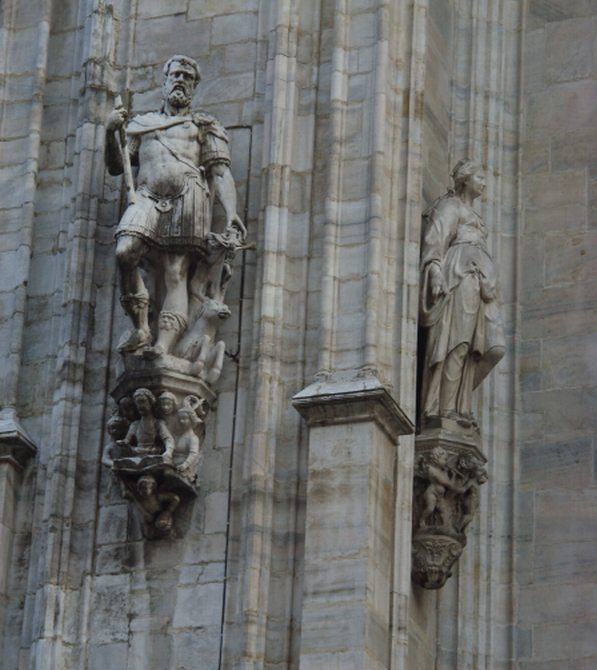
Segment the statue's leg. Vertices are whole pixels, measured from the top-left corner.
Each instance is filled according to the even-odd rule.
[[[169,353],[187,326],[188,304],[188,290],[187,283],[189,263],[189,254],[164,254],[163,262],[164,278],[166,289],[166,296],[158,320],[158,336],[155,346],[147,354],[156,356]]]
[[[472,417],[472,404],[473,382],[475,377],[475,373],[478,363],[474,356],[469,353],[465,358],[462,370],[462,381],[459,388],[456,403],[456,408],[459,414]]]
[[[212,351],[208,365],[209,369],[206,380],[210,384],[215,384],[221,375],[223,367],[225,351],[225,345],[224,341],[220,340],[215,345]]]
[[[466,342],[458,345],[448,354],[444,362],[440,395],[440,410],[442,415],[453,413],[460,413],[458,405],[459,393],[463,379],[463,372],[464,366],[468,353],[469,346]]]
[[[119,344],[118,349],[122,352],[131,352],[151,342],[151,336],[148,322],[149,300],[149,295],[140,273],[139,266],[141,259],[147,251],[147,245],[143,240],[135,236],[123,235],[117,241],[116,256],[119,272],[121,295],[120,300],[124,310],[132,321],[133,331]]]

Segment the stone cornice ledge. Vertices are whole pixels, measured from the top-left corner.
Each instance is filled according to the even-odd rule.
[[[29,459],[35,456],[37,448],[17,419],[16,415],[11,413],[4,415],[0,414],[0,463],[9,463],[21,471]]]
[[[318,426],[360,422],[374,420],[393,442],[397,443],[399,436],[414,433],[414,424],[397,403],[388,389],[372,371],[351,371],[344,373],[335,373],[322,380],[318,380],[295,395],[292,399],[292,404],[302,416],[309,426]]]

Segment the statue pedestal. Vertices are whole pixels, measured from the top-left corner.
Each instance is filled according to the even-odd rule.
[[[198,469],[201,459],[205,430],[203,421],[215,401],[215,393],[204,381],[190,374],[191,365],[188,361],[171,356],[148,359],[141,355],[124,355],[125,369],[111,394],[119,407],[108,422],[108,432],[113,440],[105,446],[103,461],[120,481],[122,494],[135,505],[139,513],[144,536],[151,540],[178,537],[184,534],[181,511],[198,493]]]
[[[186,360],[167,355],[154,360],[149,360],[140,355],[128,354],[123,357],[125,366],[125,370],[120,376],[115,387],[111,393],[112,398],[117,402],[122,398],[133,393],[137,388],[147,388],[157,396],[167,390],[175,395],[179,403],[188,395],[194,395],[205,401],[208,409],[213,406],[216,396],[213,390],[202,380],[196,376],[191,374],[191,363]]]
[[[465,530],[474,517],[479,505],[479,487],[488,479],[485,467],[486,459],[480,448],[480,437],[476,426],[462,425],[452,419],[439,419],[425,423],[424,431],[415,439],[415,474],[413,494],[412,579],[427,590],[441,588],[452,574],[451,569],[461,554],[466,544]]]

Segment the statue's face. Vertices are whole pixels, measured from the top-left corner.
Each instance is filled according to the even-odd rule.
[[[171,397],[161,397],[159,400],[159,406],[161,411],[165,416],[169,415],[173,412],[175,408],[175,404]]]
[[[185,429],[186,429],[191,426],[191,420],[187,412],[180,412],[178,415],[180,425]]]
[[[194,70],[190,67],[176,61],[171,63],[163,84],[163,93],[164,97],[173,108],[184,108],[190,106],[197,83]]]
[[[142,416],[151,413],[151,404],[149,399],[145,396],[139,396],[135,399],[135,403],[138,411]]]
[[[484,192],[486,185],[485,175],[482,170],[478,170],[470,176],[466,181],[465,187],[469,190],[473,198],[479,197]]]
[[[156,484],[155,480],[149,479],[142,479],[138,484],[138,490],[141,497],[145,498],[149,498],[155,493],[156,489]]]

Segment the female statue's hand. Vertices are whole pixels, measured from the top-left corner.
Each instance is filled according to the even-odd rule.
[[[437,302],[440,298],[448,293],[448,289],[439,266],[434,264],[430,269],[430,286],[432,302]]]

